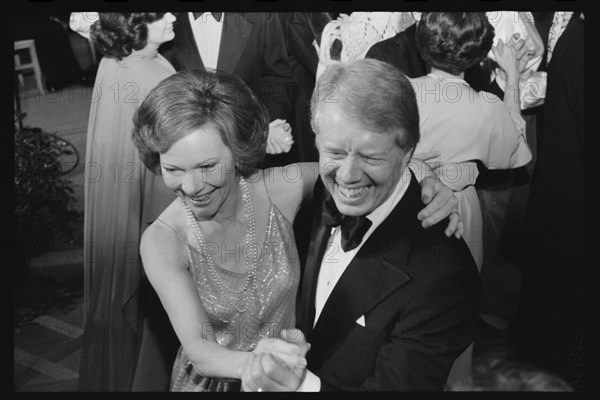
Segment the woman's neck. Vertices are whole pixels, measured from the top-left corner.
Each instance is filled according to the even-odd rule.
[[[431,71],[430,73],[443,78],[462,79],[464,79],[464,71],[457,75],[454,75],[447,72],[441,70],[435,67],[431,67]]]
[[[148,42],[145,47],[139,50],[132,50],[132,54],[141,53],[146,53],[157,52],[159,47],[157,44]]]
[[[238,185],[232,185],[231,190],[227,195],[225,200],[214,216],[209,220],[221,226],[228,226],[239,220],[245,220],[244,209],[244,202],[241,187],[238,180]]]

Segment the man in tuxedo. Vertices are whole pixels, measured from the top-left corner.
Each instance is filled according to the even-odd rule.
[[[288,390],[310,391],[357,390],[377,391],[442,390],[454,361],[473,342],[480,298],[480,282],[475,264],[463,239],[447,238],[442,222],[426,229],[418,222],[417,215],[423,206],[418,182],[407,166],[419,138],[419,116],[414,92],[408,80],[401,71],[381,61],[365,59],[345,65],[329,66],[319,80],[312,99],[312,119],[319,156],[320,179],[314,190],[315,206],[310,245],[297,306],[297,325],[311,346],[306,356],[308,364],[306,371],[283,368],[276,357],[264,354],[253,356],[242,375],[244,389],[249,391]],[[298,337],[296,342],[305,348],[304,338]]]
[[[268,109],[271,121],[270,130],[270,141],[274,139],[286,138],[291,127],[286,122],[291,116],[292,109],[287,93],[293,92],[296,84],[287,57],[283,33],[277,15],[273,13],[237,13],[183,12],[175,13],[177,20],[174,25],[175,39],[162,46],[160,51],[169,61],[177,71],[194,68],[207,68],[219,70],[240,77],[252,90]],[[269,157],[268,165],[285,165],[286,154]],[[288,151],[292,143],[290,135],[290,142],[276,142],[282,149],[273,149],[267,152],[274,154]],[[286,132],[273,133],[276,127]]]

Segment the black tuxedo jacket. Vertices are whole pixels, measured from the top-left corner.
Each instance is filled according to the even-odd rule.
[[[326,192],[320,179],[315,187],[314,218],[310,245],[297,308],[297,323],[312,347],[307,355],[308,369],[320,377],[323,390],[369,390],[374,391],[443,390],[453,361],[473,342],[480,298],[480,282],[476,266],[464,241],[446,237],[443,232],[445,221],[427,229],[422,228],[416,216],[423,206],[420,200],[420,187],[413,176],[404,196],[392,212],[367,240],[351,262],[336,285],[327,302],[314,329],[316,283],[323,256],[335,259],[335,249],[325,252],[330,230],[321,225],[320,205]],[[364,315],[365,327],[355,322]]]
[[[295,83],[287,58],[283,34],[276,15],[272,13],[226,13],[224,21],[217,65],[218,70],[239,76],[268,108],[271,120],[278,118],[289,119],[290,105],[286,93]],[[175,39],[161,47],[161,52],[169,61],[177,71],[195,68],[204,68],[188,17],[188,13],[177,13],[174,27]]]
[[[415,39],[416,29],[416,24],[413,24],[405,30],[392,37],[374,44],[367,52],[366,58],[371,58],[386,62],[402,70],[408,77],[413,78],[419,77],[427,74],[428,70],[427,66],[421,55]]]

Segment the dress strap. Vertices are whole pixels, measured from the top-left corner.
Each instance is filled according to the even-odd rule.
[[[270,196],[269,191],[267,187],[266,180],[267,178],[264,169],[263,172],[263,183],[265,190],[266,193],[269,200],[270,204],[274,204]]]

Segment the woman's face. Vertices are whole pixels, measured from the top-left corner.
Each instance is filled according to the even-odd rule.
[[[234,157],[231,151],[223,142],[217,130],[209,126],[207,126],[196,130],[175,142],[169,150],[160,155],[160,160],[163,179],[167,187],[175,192],[190,208],[198,220],[205,220],[212,219],[228,200],[236,199],[236,191],[238,183],[236,178]]]
[[[148,34],[148,38],[147,40],[148,44],[152,44],[158,46],[168,41],[172,40],[175,36],[173,29],[173,24],[176,18],[171,12],[164,14],[163,18],[154,22],[147,24]]]

